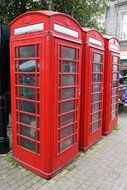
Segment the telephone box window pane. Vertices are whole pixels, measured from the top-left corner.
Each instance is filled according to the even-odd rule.
[[[96,53],[94,53],[94,62],[99,63],[101,62],[101,55]]]
[[[19,107],[21,111],[32,113],[35,113],[36,111],[35,103],[33,102],[23,101],[23,100],[19,102]]]
[[[114,120],[116,117],[116,112],[115,112],[111,114],[111,120]]]
[[[118,99],[116,95],[115,97],[112,97],[112,104],[117,103]]]
[[[35,142],[29,140],[24,138],[20,138],[20,140],[21,146],[25,148],[34,152],[36,152],[36,146]]]
[[[118,66],[117,65],[113,65],[113,71],[116,72],[118,71]]]
[[[19,71],[22,72],[35,72],[36,68],[36,64],[35,60],[20,60],[19,63]]]
[[[60,130],[60,137],[63,138],[70,135],[74,133],[74,125],[70,125]]]
[[[113,81],[112,83],[112,87],[118,87],[118,81]]]
[[[115,73],[113,75],[113,80],[118,79],[118,75],[119,74]]]
[[[102,95],[100,94],[94,94],[92,97],[92,101],[95,102],[100,101],[102,99]]]
[[[93,104],[92,107],[92,112],[95,112],[100,110],[101,108],[101,103],[95,103],[97,104]]]
[[[93,74],[93,82],[101,82],[102,80],[102,75],[100,74]]]
[[[61,109],[62,113],[65,112],[69,111],[74,110],[74,104],[75,106],[74,101],[66,101],[68,102],[63,102],[62,105]]]
[[[65,125],[70,123],[74,121],[74,113],[67,113],[69,114],[62,115],[61,118],[61,124],[59,125]]]
[[[112,112],[114,112],[117,108],[117,104],[113,104],[112,107]]]
[[[114,56],[113,58],[113,62],[114,64],[118,64],[118,57]]]
[[[19,84],[22,85],[31,86],[35,86],[36,84],[35,85],[36,78],[35,80],[35,75],[25,74],[19,74]]]
[[[72,59],[72,60],[76,59],[76,50],[73,48],[68,47],[64,46],[63,47],[63,58],[65,58]]]
[[[66,89],[62,89],[62,100],[67,99],[74,98],[75,96],[75,92],[74,88],[64,88]]]
[[[101,91],[101,84],[94,84],[93,87],[93,92],[97,92]]]
[[[26,114],[20,113],[20,122],[31,126],[36,127],[36,118],[33,116]]]
[[[100,112],[96,113],[91,116],[91,121],[92,123],[100,119]]]
[[[19,47],[19,58],[24,58],[35,57],[35,45],[30,45],[28,46],[23,46]]]
[[[113,89],[112,90],[112,94],[113,96],[118,94],[118,90],[119,89],[115,88]]]
[[[102,68],[101,64],[95,64],[94,62],[93,67],[93,71],[96,72],[101,72],[101,66]]]
[[[62,78],[62,86],[75,85],[76,81],[75,79],[75,75],[63,75]]]
[[[36,133],[34,129],[26,127],[22,125],[20,127],[20,134],[27,137],[34,139],[36,138]]]
[[[91,125],[91,132],[93,132],[97,130],[100,126],[100,124],[101,123],[97,122]]]
[[[60,145],[60,152],[65,150],[70,147],[74,144],[74,137],[73,136],[69,138],[65,140],[64,139]]]
[[[63,61],[62,64],[62,72],[68,72],[68,73],[72,72],[76,72],[76,64],[74,62],[68,61]]]
[[[23,88],[25,87],[21,88],[20,89],[20,93],[19,91],[20,98],[30,99],[35,100],[36,96],[36,93],[35,89],[27,88]]]

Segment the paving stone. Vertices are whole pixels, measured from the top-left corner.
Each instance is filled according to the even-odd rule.
[[[119,116],[119,123],[122,130],[114,130],[108,137],[104,137],[99,143],[93,146],[93,150],[90,150],[85,153],[81,153],[81,156],[69,165],[59,173],[52,179],[48,181],[38,176],[30,171],[19,165],[18,167],[10,164],[6,160],[6,155],[0,157],[0,190],[127,190],[127,136],[126,138],[127,130],[127,119]]]

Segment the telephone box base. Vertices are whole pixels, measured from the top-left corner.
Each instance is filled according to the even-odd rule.
[[[68,162],[56,170],[54,170],[54,171],[50,173],[46,173],[42,171],[37,169],[38,168],[33,167],[30,165],[22,161],[18,158],[17,159],[14,155],[14,159],[18,162],[23,166],[32,172],[41,177],[47,180],[50,180],[52,178],[59,172],[64,168],[71,162],[73,162],[74,159],[79,156],[79,152],[75,157],[71,158]]]
[[[96,139],[96,141],[90,145],[89,145],[85,147],[80,147],[80,150],[84,152],[85,152],[90,148],[98,143],[103,137],[101,136],[100,138]]]
[[[109,136],[107,135],[111,134],[111,132],[117,127],[117,123],[110,131],[106,131],[101,134],[104,136]]]

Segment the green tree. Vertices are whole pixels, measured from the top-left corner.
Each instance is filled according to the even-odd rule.
[[[35,0],[18,0],[20,1],[14,0],[0,0],[0,6],[1,22],[3,23],[7,23],[11,21],[16,17],[22,13],[26,12],[28,10],[42,10],[49,9],[60,12],[66,13],[70,15],[74,18],[83,26],[88,27],[92,27],[97,28],[100,26],[99,25],[96,19],[96,15],[100,15],[103,13],[104,13],[107,3],[108,0]]]
[[[70,15],[74,18],[83,26],[90,27],[95,27],[95,29],[98,25],[96,18],[96,15],[100,15],[100,14],[104,13],[107,4],[107,0],[73,0],[68,0],[64,1],[60,0],[52,0],[52,6],[53,10],[55,10],[66,13]]]
[[[7,23],[11,22],[14,18],[23,13],[29,10],[44,9],[44,10],[48,8],[47,3],[47,1],[45,0],[40,0],[36,2],[35,2],[32,0],[0,0],[0,22],[3,23]]]

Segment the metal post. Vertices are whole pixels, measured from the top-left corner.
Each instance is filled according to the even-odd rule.
[[[7,134],[7,129],[9,113],[7,110],[8,108],[7,109],[6,97],[7,99],[6,95],[8,90],[9,78],[8,74],[9,64],[9,27],[6,25],[1,25],[0,28],[0,154],[5,154],[9,152],[10,151],[9,138]]]

